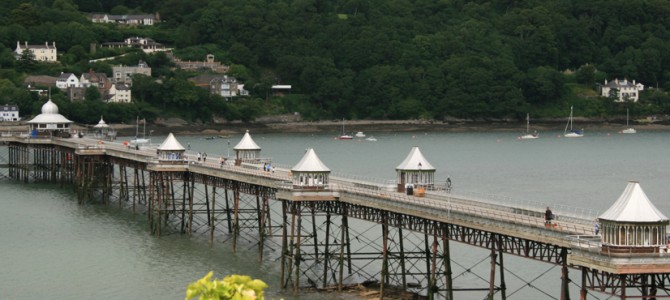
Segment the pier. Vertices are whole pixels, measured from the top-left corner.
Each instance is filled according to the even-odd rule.
[[[560,266],[561,289],[548,292],[560,299],[570,299],[570,287],[579,286],[580,299],[589,299],[589,295],[603,294],[622,299],[649,299],[670,298],[670,255],[667,251],[667,232],[650,227],[649,233],[639,233],[644,248],[605,246],[603,236],[596,234],[593,217],[556,213],[555,219],[548,225],[543,208],[515,206],[450,191],[432,182],[427,164],[419,165],[419,173],[399,168],[396,182],[371,182],[332,175],[327,167],[316,164],[308,151],[298,165],[266,168],[271,162],[259,157],[260,148],[242,141],[235,157],[227,157],[223,163],[216,155],[205,160],[166,141],[163,148],[143,148],[90,138],[66,138],[8,134],[0,137],[0,176],[26,183],[52,183],[64,188],[72,187],[80,204],[103,203],[146,215],[151,233],[155,235],[177,234],[205,236],[211,242],[227,242],[235,249],[257,247],[261,260],[274,255],[280,263],[282,288],[298,291],[302,288],[341,289],[354,282],[378,281],[381,298],[394,287],[432,299],[455,299],[454,292],[479,290],[487,294],[487,299],[507,299],[504,257],[510,255]],[[452,241],[488,250],[488,287],[454,287],[450,245]],[[405,180],[428,180],[431,184],[409,189]],[[580,273],[581,282],[571,282],[570,274]],[[616,223],[602,230],[620,230]],[[619,235],[614,233],[606,238],[618,241]],[[280,249],[280,253],[274,253],[269,249]]]

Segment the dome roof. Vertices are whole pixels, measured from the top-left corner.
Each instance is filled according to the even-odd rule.
[[[42,113],[38,115],[27,123],[32,124],[68,124],[74,122],[69,120],[60,114],[58,112],[58,106],[49,99],[42,107]]]
[[[50,98],[46,103],[42,106],[41,111],[42,114],[58,114],[59,112],[58,106],[53,102],[52,102]]]

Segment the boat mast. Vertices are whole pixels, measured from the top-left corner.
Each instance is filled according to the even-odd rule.
[[[139,116],[136,116],[136,135],[135,137],[137,140],[138,136],[139,120]]]
[[[526,117],[527,123],[527,128],[526,133],[529,133],[529,113],[527,113],[527,119]]]
[[[627,117],[626,122],[627,120],[626,127],[629,127],[629,110],[627,107]]]

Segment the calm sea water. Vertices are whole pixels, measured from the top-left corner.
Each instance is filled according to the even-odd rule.
[[[78,205],[71,188],[39,184],[24,184],[0,179],[0,299],[77,299],[94,297],[98,299],[183,299],[186,285],[213,270],[218,278],[233,273],[240,273],[263,279],[270,284],[269,299],[345,299],[351,295],[315,294],[292,295],[279,289],[279,262],[268,259],[260,263],[256,249],[233,252],[230,244],[217,243],[210,247],[205,240],[178,235],[158,237],[150,235],[144,215],[135,215],[113,206]],[[424,155],[437,169],[436,178],[441,181],[450,176],[456,192],[474,192],[511,203],[531,203],[551,206],[568,211],[584,211],[596,215],[606,209],[617,199],[629,180],[637,180],[655,205],[666,215],[670,215],[669,193],[670,159],[668,155],[670,132],[642,132],[632,135],[587,131],[586,136],[578,139],[557,138],[558,132],[544,132],[539,140],[519,141],[512,132],[446,133],[373,133],[378,142],[333,140],[336,134],[250,134],[262,149],[261,155],[281,165],[291,166],[299,161],[306,148],[314,148],[321,160],[335,172],[372,180],[394,179],[396,166],[405,158],[412,146],[419,146]],[[509,256],[505,258],[507,294],[512,299],[549,299],[559,294],[560,270],[557,266]],[[452,243],[455,285],[459,287],[488,287],[487,283],[478,277],[488,278],[488,251]],[[185,146],[190,144],[192,151],[207,152],[210,159],[230,153],[242,136],[237,134],[229,139],[207,140],[199,136],[177,137]],[[457,293],[459,299],[482,299],[485,292]],[[578,286],[570,285],[572,295],[578,298]],[[571,279],[579,283],[579,275],[572,270]],[[163,137],[153,137],[154,142],[161,142]]]

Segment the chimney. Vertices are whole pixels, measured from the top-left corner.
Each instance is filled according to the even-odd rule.
[[[55,50],[56,46],[55,41],[52,41],[52,43]]]
[[[25,48],[29,48],[28,47],[27,41],[24,41]]]
[[[45,47],[48,48],[49,48],[48,44],[49,43],[45,41]]]
[[[608,80],[606,78],[605,80],[605,85],[609,84],[608,83]]]
[[[21,42],[17,41],[17,49],[20,49],[20,43]]]

